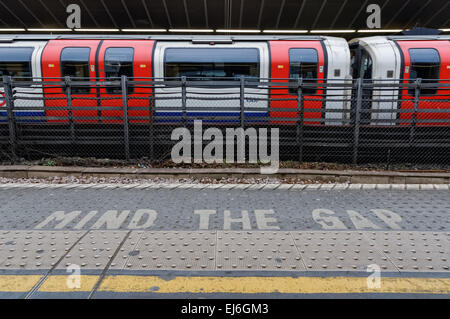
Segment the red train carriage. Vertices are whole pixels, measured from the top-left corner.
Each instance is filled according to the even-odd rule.
[[[75,121],[89,123],[102,121],[106,123],[120,122],[123,115],[122,108],[121,87],[102,86],[97,84],[109,79],[119,80],[122,75],[139,78],[152,78],[152,53],[154,41],[150,40],[90,40],[68,39],[61,40],[57,39],[49,41],[42,54],[42,64],[43,76],[48,81],[60,81],[60,77],[70,76],[76,81],[89,76],[92,86],[73,87],[72,100],[73,114]],[[130,86],[128,92],[130,99],[128,103],[129,109],[130,122],[138,122],[133,117],[149,118],[149,101],[148,97],[151,93],[150,89],[143,87],[136,87]],[[57,108],[67,107],[67,100],[46,100],[47,110],[46,114],[50,117],[68,117],[68,110],[57,110]],[[53,88],[47,85],[44,89],[44,95],[49,98],[66,98],[62,88]],[[102,110],[97,106],[107,106],[108,110]],[[132,99],[138,97],[143,99]],[[143,79],[136,79],[137,82]]]
[[[43,77],[48,84],[44,86],[46,113],[50,121],[65,121],[68,116],[66,96],[62,88],[52,85],[68,75],[75,81],[85,78],[83,87],[72,87],[72,102],[74,121],[88,123],[120,123],[122,115],[121,88],[103,85],[105,81],[116,80],[123,75],[134,78],[138,82],[149,78],[186,77],[193,83],[197,81],[229,79],[238,81],[243,75],[249,80],[295,82],[301,77],[305,83],[327,83],[360,77],[372,83],[397,83],[399,78],[409,82],[417,78],[437,86],[420,90],[419,109],[450,109],[449,102],[442,101],[447,91],[437,87],[438,81],[450,78],[450,37],[439,36],[423,37],[373,37],[357,39],[350,42],[352,60],[348,43],[342,38],[315,36],[125,36],[20,36],[1,36],[0,72],[5,75]],[[296,89],[256,87],[246,88],[246,113],[254,113],[272,123],[295,123],[294,119],[297,115]],[[348,116],[350,92],[337,88],[331,90],[320,87],[304,89],[305,122],[309,124],[341,125]],[[129,85],[128,114],[131,122],[148,122],[151,96],[155,97],[155,115],[168,116],[180,112],[180,87],[160,86],[153,90],[146,85]],[[413,108],[413,90],[400,90],[392,85],[392,89],[376,90],[364,90],[364,96],[369,102],[364,107],[387,112],[372,112],[367,122],[376,125],[408,124],[414,112],[399,114],[396,110]],[[233,115],[239,104],[239,87],[220,88],[203,87],[188,91],[187,112],[200,117],[206,113],[222,116]],[[417,120],[434,120],[421,125],[441,125],[450,119],[449,112],[432,112],[415,114]],[[206,99],[212,92],[217,97],[234,97],[226,101]],[[15,105],[19,108],[31,102],[18,99]],[[44,112],[41,102],[35,101],[36,111]],[[19,49],[28,51],[21,55],[14,53]],[[43,91],[38,88],[33,88],[38,93]]]
[[[52,84],[69,75],[73,81],[84,80],[84,87],[72,87],[72,104],[74,121],[88,123],[116,123],[121,121],[122,113],[121,88],[103,86],[101,82],[118,79],[123,75],[134,77],[136,81],[143,81],[147,78],[179,77],[186,76],[190,81],[221,80],[224,76],[232,80],[239,80],[241,76],[251,79],[264,81],[268,78],[279,78],[285,82],[302,77],[306,82],[348,78],[350,74],[349,49],[345,39],[315,36],[305,37],[246,36],[227,37],[223,36],[137,36],[133,37],[93,36],[84,38],[80,36],[44,36],[48,39],[44,49],[34,54],[32,67],[42,69],[42,76],[48,84],[44,86],[46,113],[50,121],[62,122],[68,117],[66,96],[63,88]],[[249,88],[246,92],[245,106],[251,111],[253,107],[269,121],[278,122],[297,116],[295,101],[268,101],[269,93],[275,98],[297,98],[295,90],[270,90],[266,88]],[[327,112],[327,108],[349,108],[348,103],[327,101],[325,89],[305,90],[305,119],[326,119],[315,123],[324,123],[328,119],[331,124],[340,124],[335,121],[343,118],[341,114]],[[213,91],[220,96],[233,96],[240,93],[238,88],[218,89],[204,88],[188,94],[188,110],[195,115],[202,106],[207,106],[208,113],[232,114],[231,107],[239,106],[237,99],[225,102],[200,99]],[[129,87],[129,121],[148,121],[151,89],[142,85]],[[170,114],[170,106],[174,107],[172,113],[182,104],[180,100],[159,100],[155,102],[156,114]],[[180,88],[163,87],[155,90],[155,96],[178,96]],[[7,46],[14,47],[17,42],[32,44],[36,41],[33,37],[15,36]],[[293,108],[292,112],[276,112],[276,108]],[[100,106],[107,107],[101,111]]]
[[[450,83],[450,36],[378,36],[374,37],[362,38],[350,41],[350,46],[352,53],[353,61],[352,65],[353,69],[352,75],[355,79],[360,77],[374,83],[399,84],[397,79],[404,79],[403,84],[413,83],[419,78],[428,86],[419,90],[419,97],[418,112],[388,112],[390,111],[414,109],[415,88],[401,90],[397,88],[379,90],[365,91],[365,97],[374,101],[368,106],[375,110],[382,110],[386,112],[375,112],[371,114],[372,124],[405,125],[410,125],[411,119],[415,116],[420,125],[447,125],[450,118],[450,103],[448,102],[450,91],[446,90],[442,83]],[[445,112],[419,112],[427,109],[439,109]]]

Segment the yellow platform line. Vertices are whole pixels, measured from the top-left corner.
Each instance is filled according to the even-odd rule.
[[[118,276],[106,276],[97,290],[103,292],[128,293],[135,292],[170,293],[228,293],[249,294],[272,293],[306,294],[329,293],[333,294],[352,293],[394,293],[398,294],[409,293],[442,294],[450,294],[450,278],[407,278],[381,277],[381,288],[369,288],[366,277],[235,277],[191,276],[187,277],[181,276],[167,280],[154,276],[116,275]],[[100,276],[94,275],[81,275],[78,288],[76,281],[71,280],[68,275],[50,275],[39,288],[38,292],[88,292],[92,290]],[[28,292],[41,279],[41,275],[0,275],[0,292]]]
[[[0,292],[27,292],[31,290],[38,282],[42,277],[41,275],[0,275]]]
[[[42,292],[87,292],[91,291],[94,287],[100,276],[94,275],[81,275],[78,280],[75,276],[63,275],[50,275],[44,282],[38,290]]]
[[[302,277],[296,278],[286,277],[176,277],[170,280],[166,280],[153,276],[135,276],[121,275],[105,277],[97,291],[124,292],[147,292],[152,291],[158,293],[237,293],[244,294],[275,293],[309,294],[316,293],[419,293],[450,294],[450,278],[441,279],[433,278],[382,278],[381,287],[372,289],[368,287],[366,278],[356,277]]]

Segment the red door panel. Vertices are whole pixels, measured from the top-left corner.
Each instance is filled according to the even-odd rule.
[[[325,57],[322,45],[320,41],[280,41],[269,41],[271,56],[271,78],[278,79],[289,79],[289,50],[295,48],[302,48],[315,49],[318,54],[318,79],[325,79]],[[305,110],[304,115],[304,119],[318,119],[322,118],[323,99],[322,98],[323,90],[318,90],[316,95],[309,96],[305,96],[304,107],[310,109],[317,109],[317,112],[309,110]],[[297,101],[294,100],[290,101],[270,101],[270,108],[292,108],[293,112],[280,111],[282,112],[272,111],[270,115],[272,122],[277,123],[281,122],[286,123],[286,121],[275,120],[278,118],[295,118],[298,116],[297,111]],[[296,95],[292,95],[288,93],[288,89],[271,90],[271,98],[280,99],[296,99]],[[320,122],[309,121],[305,121],[305,124],[320,124]],[[287,80],[275,81],[280,82],[289,82]]]
[[[397,41],[398,44],[404,56],[404,69],[402,70],[402,74],[405,81],[407,84],[410,77],[411,61],[409,49],[428,48],[436,49],[439,53],[441,62],[439,79],[446,80],[450,79],[450,41]],[[416,117],[419,122],[422,119],[450,119],[450,102],[441,101],[447,99],[448,91],[440,89],[435,96],[421,96],[418,108],[421,109],[448,109],[449,112],[443,113],[417,113]],[[401,92],[403,100],[401,104],[401,109],[414,109],[414,96],[409,95],[407,88]],[[414,114],[412,113],[400,113],[400,119],[410,120]],[[443,123],[435,122],[427,123],[422,122],[417,125],[449,125]],[[449,83],[448,81],[443,83]],[[406,125],[410,125],[408,122]]]
[[[98,60],[99,74],[100,78],[105,78],[105,54],[108,48],[133,48],[133,76],[135,81],[149,81],[152,76],[152,56],[154,44],[153,40],[105,40],[101,45],[98,56]],[[134,91],[129,93],[128,108],[128,115],[131,123],[145,123],[149,121],[149,112],[150,102],[149,97],[153,94],[150,86],[141,85],[138,87],[134,86]],[[123,117],[122,104],[123,106],[121,92],[109,92],[104,86],[100,89],[101,101],[101,106],[117,107],[117,110],[102,110],[102,116],[111,118],[103,121],[107,123],[119,123],[123,120],[113,118]]]
[[[95,68],[95,59],[96,53],[100,40],[50,40],[43,52],[42,57],[42,72],[46,82],[59,81],[64,80],[64,75],[61,66],[61,55],[64,48],[89,48],[89,71],[90,81],[95,82],[96,75]],[[98,121],[98,116],[96,94],[98,94],[94,85],[85,93],[72,93],[72,107],[86,107],[87,110],[73,110],[73,114],[74,122],[83,123],[94,123]],[[68,118],[68,110],[52,110],[51,107],[67,107],[67,100],[62,88],[56,88],[49,85],[44,87],[44,96],[47,98],[61,98],[63,99],[49,100],[45,100],[46,110],[46,115],[52,117],[61,117]],[[65,122],[69,119],[54,119],[48,121],[57,122]]]

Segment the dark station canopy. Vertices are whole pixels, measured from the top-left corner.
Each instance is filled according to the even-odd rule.
[[[79,4],[81,11],[81,29],[90,29],[86,32],[126,32],[130,33],[175,32],[198,33],[204,32],[217,33],[225,33],[230,29],[235,33],[265,33],[287,32],[295,30],[305,33],[333,33],[338,36],[352,37],[368,28],[366,21],[369,15],[366,8],[371,4],[378,4],[381,9],[381,29],[395,34],[415,27],[437,29],[442,34],[448,34],[450,26],[450,1],[446,0],[277,0],[0,0],[0,32],[30,33],[35,32],[57,32],[67,28],[66,21],[69,14],[65,11],[69,4]],[[74,32],[69,29],[63,32]]]

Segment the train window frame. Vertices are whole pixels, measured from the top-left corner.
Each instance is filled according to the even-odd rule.
[[[315,52],[317,58],[315,74],[317,76],[311,80],[307,80],[303,79],[303,82],[316,83],[317,85],[318,81],[317,81],[319,74],[320,62],[318,49],[314,48],[309,48],[304,47],[300,48],[289,48],[288,52],[289,66],[289,81],[292,82],[297,81],[298,78],[292,76],[291,70],[292,66],[291,57],[291,52],[295,50],[311,50]],[[318,89],[316,88],[310,88],[306,89],[303,89],[302,92],[303,95],[313,95],[317,94]],[[298,92],[295,88],[289,88],[287,92],[291,95],[297,96]]]
[[[5,49],[26,49],[30,50],[29,58],[27,59],[17,59],[9,61],[0,61],[0,65],[5,64],[8,62],[16,64],[18,64],[22,63],[27,64],[27,69],[29,70],[25,72],[29,74],[29,76],[17,76],[13,75],[12,77],[16,80],[26,80],[32,78],[33,76],[32,60],[34,51],[35,51],[35,47],[16,46],[12,47],[7,46],[3,47],[0,47],[0,50]],[[4,81],[2,76],[0,76],[0,77],[0,82]]]
[[[90,78],[90,62],[91,48],[89,47],[72,46],[68,46],[61,49],[59,61],[60,65],[60,69],[61,75],[63,78],[67,76],[64,72],[64,62],[75,62],[73,61],[63,61],[62,57],[63,57],[64,50],[69,49],[86,49],[88,50],[87,69],[88,78]],[[91,87],[86,88],[84,87],[72,87],[72,91],[71,89],[72,94],[89,94],[93,91]],[[83,81],[83,79],[75,79],[77,78],[69,75],[70,76],[72,81]]]
[[[108,50],[111,49],[131,49],[132,54],[131,63],[131,76],[127,76],[130,77],[134,77],[134,72],[135,72],[134,68],[135,58],[135,51],[134,47],[121,47],[114,46],[110,47],[107,47],[103,55],[103,61],[105,80],[117,79],[117,77],[107,77],[106,72],[106,55]],[[106,93],[111,95],[118,94],[122,94],[122,90],[121,87],[117,87],[109,86],[110,87],[105,87]],[[128,89],[127,93],[129,94],[133,94],[135,89],[133,85],[128,85]]]
[[[255,47],[236,47],[232,48],[226,47],[218,47],[214,48],[206,47],[201,48],[191,47],[168,47],[164,49],[163,58],[163,74],[166,79],[167,75],[167,52],[172,49],[179,50],[235,50],[233,51],[242,50],[251,50],[256,52],[256,72],[257,76],[255,77],[249,76],[245,76],[246,80],[253,80],[257,82],[261,79],[261,57],[259,48]],[[189,77],[185,77],[191,81],[223,81],[221,80],[230,81],[239,81],[239,78],[230,78],[222,79],[218,77],[211,76],[205,77],[207,79],[201,79],[204,77]],[[169,81],[172,80],[176,80],[177,77],[173,78],[169,78],[165,80]],[[217,62],[209,62],[211,63],[218,64]],[[224,65],[228,62],[223,62]]]
[[[437,65],[437,73],[435,73],[436,77],[434,78],[425,78],[421,77],[423,83],[431,84],[435,84],[437,86],[424,89],[420,88],[419,91],[419,96],[433,96],[438,93],[440,73],[441,73],[442,61],[439,50],[435,48],[409,48],[408,51],[410,61],[409,66],[409,83],[413,83],[420,77],[418,76],[411,78],[412,73],[414,69],[413,64],[413,58],[412,51],[417,50],[427,50],[434,51],[437,55],[438,59],[438,63],[435,62],[433,63],[430,62],[429,65],[435,64],[435,68]],[[410,88],[407,93],[411,96],[415,96],[415,88]],[[421,62],[415,62],[415,64],[419,64]],[[436,81],[432,81],[430,80],[438,80]],[[426,64],[425,62],[421,64]]]

